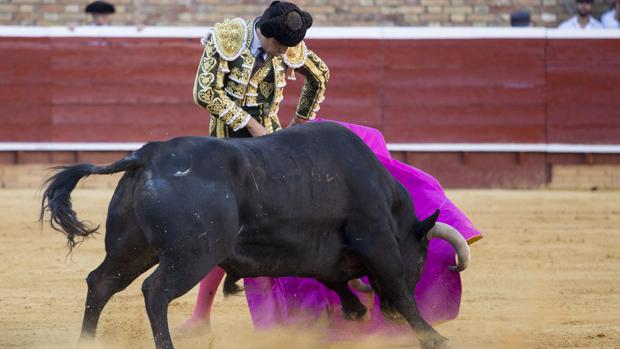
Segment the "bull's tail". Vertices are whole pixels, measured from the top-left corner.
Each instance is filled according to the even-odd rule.
[[[78,243],[86,237],[94,233],[98,230],[99,226],[93,227],[88,226],[85,222],[78,220],[76,212],[72,208],[72,201],[70,195],[73,190],[76,186],[79,180],[93,174],[110,174],[135,169],[142,166],[142,162],[136,151],[130,155],[110,165],[104,166],[98,166],[91,164],[81,164],[65,166],[61,166],[54,168],[59,171],[48,179],[44,185],[46,188],[43,195],[39,220],[43,222],[44,216],[46,210],[50,212],[50,224],[52,228],[65,234],[67,238],[70,250]]]

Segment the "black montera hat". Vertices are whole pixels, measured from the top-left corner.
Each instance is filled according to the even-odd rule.
[[[99,14],[110,14],[115,13],[115,8],[112,4],[106,3],[108,2],[98,0],[91,3],[86,6],[85,11],[86,13]]]
[[[261,32],[265,37],[274,38],[281,44],[290,47],[296,46],[304,39],[307,29],[311,27],[312,23],[312,16],[307,12],[303,11],[296,5],[288,2],[278,1],[273,1],[263,14],[257,23],[257,27],[260,28]]]

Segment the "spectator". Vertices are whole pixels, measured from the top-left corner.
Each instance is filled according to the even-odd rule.
[[[115,13],[115,6],[104,1],[98,0],[93,2],[86,6],[85,12],[92,15],[92,20],[91,25],[98,26],[104,26],[109,24],[111,17],[111,15]]]
[[[577,5],[576,10],[576,15],[569,19],[563,22],[559,25],[559,29],[598,29],[603,28],[602,24],[592,16],[593,4],[593,0],[576,0]]]
[[[620,8],[620,0],[610,0],[610,10],[604,13],[601,18],[601,21],[604,27],[608,29],[616,29],[620,28],[619,16],[618,15],[620,12],[618,9]]]
[[[518,11],[513,13],[512,13],[510,17],[510,22],[512,27],[528,27],[532,26],[530,13],[526,11]]]

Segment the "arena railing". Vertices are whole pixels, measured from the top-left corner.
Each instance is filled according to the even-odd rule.
[[[407,39],[418,40],[431,39],[435,40],[442,39],[620,39],[620,30],[561,30],[548,28],[470,27],[316,27],[309,30],[308,39],[371,39],[398,40]],[[61,26],[36,27],[30,26],[0,26],[0,37],[86,37],[127,38],[199,38],[207,31],[209,27],[171,27],[149,26],[145,27],[123,26],[94,27],[90,26],[80,26],[73,28]],[[415,152],[508,152],[553,153],[620,153],[620,145],[533,143],[389,143],[388,148],[392,151]],[[69,143],[53,142],[0,142],[0,151],[133,151],[144,143],[102,143],[80,142]]]
[[[560,30],[553,28],[542,28],[538,27],[522,28],[500,27],[313,27],[308,32],[307,39],[392,39],[396,40],[407,39],[507,39],[511,38],[520,39],[607,39],[620,38],[620,30]],[[152,26],[141,27],[129,26],[109,26],[105,27],[83,26],[72,27],[60,26],[0,26],[0,37],[91,37],[182,38],[200,37],[210,28],[193,26],[189,27]]]
[[[620,145],[578,144],[568,144],[552,143],[548,144],[540,143],[388,143],[388,150],[396,152],[484,152],[538,153],[570,153],[581,154],[585,153],[598,154],[615,154],[620,153]],[[139,142],[118,142],[114,143],[100,142],[0,142],[0,151],[115,151],[134,151],[146,143]]]

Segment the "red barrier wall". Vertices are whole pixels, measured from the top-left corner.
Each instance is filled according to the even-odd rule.
[[[390,143],[554,143],[619,144],[620,137],[620,40],[614,39],[511,39],[381,40],[367,39],[355,40],[311,39],[307,44],[329,64],[332,75],[320,116],[368,125],[382,130]],[[192,88],[196,66],[202,50],[196,39],[162,38],[22,38],[0,37],[0,142],[118,142],[160,140],[182,135],[206,135],[208,128],[208,114],[193,103]],[[557,156],[506,154],[410,153],[397,155],[434,174],[447,186],[533,186],[546,183],[550,161],[568,163],[586,160],[582,155]],[[280,117],[286,123],[294,112],[302,78],[288,86]],[[0,156],[2,162],[36,162],[45,160],[46,154],[20,154]],[[618,163],[616,157],[596,157],[606,162]],[[57,154],[47,156],[50,161],[57,160]]]
[[[332,77],[321,115],[381,128],[389,142],[591,143],[614,144],[620,139],[620,42],[614,39],[556,40],[530,39],[481,39],[477,40],[309,40],[309,44],[330,66]],[[167,138],[179,135],[207,133],[208,115],[193,104],[191,92],[196,66],[202,50],[195,39],[75,38],[6,38],[0,38],[0,103],[0,141],[141,141]],[[301,78],[288,90],[280,118],[288,120],[293,113]]]
[[[550,142],[577,143],[597,143],[620,144],[620,40],[579,40],[575,43],[571,40],[549,40],[547,52],[547,106],[548,138]]]

